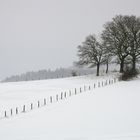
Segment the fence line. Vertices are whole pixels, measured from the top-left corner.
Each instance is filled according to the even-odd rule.
[[[49,99],[49,101],[47,101],[47,98],[44,98],[42,101],[43,102],[41,106],[41,101],[39,100],[37,102],[37,108],[36,108],[34,103],[30,103],[29,111],[30,109],[30,111],[34,109],[40,108],[42,106],[45,106],[50,103],[52,104],[52,103],[60,101],[64,99],[66,99],[70,97],[84,92],[93,90],[98,87],[98,88],[108,86],[106,85],[111,85],[117,82],[118,81],[120,80],[117,78],[112,78],[114,79],[109,79],[101,81],[99,81],[93,84],[94,85],[89,85],[87,86],[85,85],[78,90],[77,91],[77,87],[76,89],[75,87],[73,92],[70,90],[66,92],[67,91],[63,92],[59,93],[61,94],[56,94],[54,98],[54,96],[50,96]],[[4,115],[2,117],[1,115],[3,114],[0,114],[0,119],[2,118],[6,118],[11,117],[15,115],[17,115],[21,113],[25,113],[28,112],[28,109],[26,105],[23,105],[23,106],[20,110],[19,107],[16,107],[15,110],[11,108],[9,111],[7,110],[4,111]]]

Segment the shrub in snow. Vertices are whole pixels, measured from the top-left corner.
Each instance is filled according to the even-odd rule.
[[[127,81],[128,80],[132,79],[138,75],[139,73],[139,71],[137,70],[134,71],[133,69],[127,66],[126,66],[125,70],[121,76],[121,80]]]

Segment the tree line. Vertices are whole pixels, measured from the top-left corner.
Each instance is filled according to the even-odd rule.
[[[78,76],[82,75],[91,74],[92,72],[92,70],[87,68],[82,69],[80,68],[76,68],[72,67],[74,68],[58,68],[54,70],[49,69],[47,70],[32,71],[17,75],[14,75],[6,78],[1,81],[2,82],[11,82],[26,81],[41,80],[50,79],[54,79],[68,77]]]
[[[137,63],[139,62],[140,58],[140,17],[137,17],[133,15],[129,16],[130,15],[117,15],[110,21],[104,24],[104,27],[102,32],[99,38],[96,37],[96,35],[90,35],[86,37],[85,41],[81,43],[82,44],[78,46],[78,56],[79,60],[76,63],[76,65],[82,65],[80,66],[86,65],[90,67],[92,67],[97,66],[96,75],[99,76],[100,66],[100,65],[105,64],[106,64],[106,74],[108,71],[108,67],[109,63],[114,59],[116,63],[120,65],[120,73],[124,73],[128,68],[131,72],[131,73],[135,74],[137,69]]]

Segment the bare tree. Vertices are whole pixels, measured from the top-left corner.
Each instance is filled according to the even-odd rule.
[[[124,68],[125,58],[129,55],[128,48],[129,47],[128,44],[127,32],[124,24],[124,20],[123,16],[115,16],[117,17],[113,18],[111,22],[106,23],[104,27],[105,27],[105,28],[102,34],[102,38],[104,41],[104,45],[105,43],[108,51],[109,52],[113,53],[112,54],[117,56],[119,60],[120,66],[120,72],[123,72],[124,70]]]
[[[79,45],[78,48],[78,53],[79,61],[75,64],[82,65],[86,65],[90,67],[92,67],[96,66],[97,68],[97,70],[96,75],[99,76],[99,72],[100,66],[104,61],[105,63],[104,50],[101,44],[102,43],[99,43],[94,35],[90,35],[88,36],[87,36],[85,41],[81,44],[83,45]]]
[[[127,38],[129,39],[128,44],[129,42],[129,54],[132,58],[131,62],[132,64],[132,70],[135,74],[136,70],[136,61],[138,61],[140,57],[140,18],[138,18],[135,16],[126,16],[124,17],[125,21],[125,26],[127,30]]]
[[[103,45],[104,54],[105,62],[104,63],[106,66],[106,73],[108,73],[109,67],[109,63],[111,62],[113,54],[112,53],[108,48],[108,47],[105,41],[101,41],[103,42],[102,47]]]

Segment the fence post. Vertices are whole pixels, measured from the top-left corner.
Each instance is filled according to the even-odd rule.
[[[100,82],[98,82],[98,87],[100,87]]]
[[[80,94],[82,91],[81,86],[80,88]]]
[[[104,85],[102,80],[102,82],[102,88]]]
[[[10,111],[12,117],[13,113],[12,108]]]
[[[5,110],[4,117],[7,117],[7,112]]]
[[[96,84],[94,82],[94,88],[96,88]]]
[[[69,90],[69,96],[71,96],[71,90]]]
[[[16,106],[16,114],[18,114],[18,108]]]
[[[56,101],[58,101],[58,95],[56,95]]]
[[[64,95],[65,97],[66,99],[66,91]]]
[[[52,96],[50,96],[50,103],[52,103]]]
[[[89,86],[89,91],[91,88],[89,84]]]
[[[61,92],[61,101],[63,98],[63,92]]]
[[[38,100],[38,109],[40,106],[40,102]]]
[[[33,108],[33,103],[31,103],[31,111]]]
[[[25,104],[23,107],[23,112],[25,112]]]
[[[75,89],[75,96],[77,94],[76,87]]]
[[[106,79],[106,87],[108,83]]]

